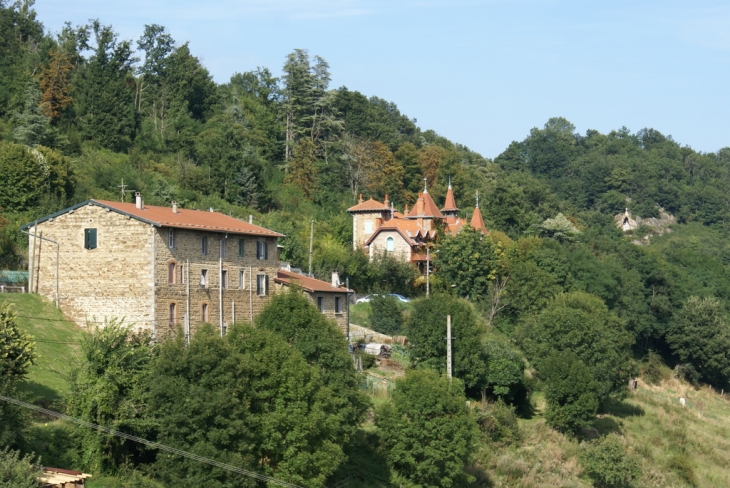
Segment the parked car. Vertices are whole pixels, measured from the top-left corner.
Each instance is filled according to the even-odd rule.
[[[394,298],[402,302],[406,303],[410,302],[410,299],[398,294],[391,294],[393,293],[386,295],[393,298]]]
[[[379,295],[375,294],[372,294],[374,295],[368,295],[364,297],[360,298],[355,301],[356,304],[365,303],[369,303],[371,299],[372,298]]]

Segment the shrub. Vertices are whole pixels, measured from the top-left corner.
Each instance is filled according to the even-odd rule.
[[[488,387],[495,396],[502,398],[512,398],[518,388],[522,387],[524,376],[524,362],[522,356],[508,345],[498,341],[490,341],[485,344],[487,371],[486,381]]]
[[[25,488],[38,488],[39,484],[36,478],[41,474],[41,470],[35,466],[35,462],[30,456],[20,457],[19,452],[6,449],[0,450],[0,487]]]
[[[621,436],[615,433],[611,433],[604,437],[585,444],[580,456],[581,462],[586,472],[594,481],[597,487],[620,487],[629,486],[632,480],[640,476],[641,472],[638,460],[627,453]]]
[[[372,329],[380,333],[388,335],[397,335],[402,332],[404,320],[403,317],[403,310],[395,298],[387,296],[376,296],[371,299],[370,321]]]
[[[647,383],[656,385],[660,383],[661,381],[669,378],[668,369],[662,360],[661,356],[653,351],[649,351],[640,366],[640,372],[643,378]]]
[[[476,420],[480,430],[485,436],[485,437],[499,446],[502,446],[514,444],[521,440],[521,433],[515,411],[515,407],[506,405],[501,399],[494,403],[482,403],[475,411]]]
[[[573,353],[569,351],[554,353],[543,362],[539,371],[546,385],[545,394],[548,408],[545,414],[546,422],[555,429],[563,432],[575,434],[582,428],[587,427],[595,416],[598,406],[598,388],[589,368]]]

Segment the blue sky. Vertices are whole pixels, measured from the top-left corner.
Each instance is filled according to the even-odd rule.
[[[279,76],[286,55],[295,48],[304,48],[328,61],[332,75],[332,88],[343,86],[392,101],[423,129],[431,129],[492,159],[503,151],[512,140],[524,140],[532,127],[541,127],[551,116],[565,116],[582,133],[591,128],[605,133],[625,126],[634,132],[649,126],[698,151],[713,152],[730,145],[730,2],[715,0],[614,1],[610,2],[543,0],[480,1],[458,0],[273,0],[145,1],[37,0],[35,7],[40,21],[51,31],[58,32],[66,21],[79,25],[94,17],[111,26],[124,38],[138,40],[145,24],[163,24],[179,43],[189,41],[193,53],[200,58],[218,83],[227,81],[231,74],[264,66]]]

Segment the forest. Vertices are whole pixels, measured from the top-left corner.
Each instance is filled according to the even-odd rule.
[[[312,274],[325,280],[336,270],[359,293],[399,293],[415,299],[408,307],[377,299],[368,308],[373,329],[410,338],[399,353],[407,367],[386,400],[367,396],[347,354],[346,341],[329,338],[329,325],[294,295],[285,294],[253,324],[240,324],[224,339],[202,329],[188,348],[178,341],[158,345],[117,325],[85,336],[79,362],[69,380],[72,395],[54,406],[85,420],[124,429],[303,486],[491,486],[499,480],[515,486],[520,478],[499,472],[500,450],[524,441],[518,425],[539,415],[551,432],[580,446],[578,481],[603,486],[651,485],[638,465],[664,465],[667,483],[695,486],[698,463],[688,451],[635,455],[624,437],[611,433],[590,437],[601,417],[627,407],[629,379],[640,377],[649,385],[671,378],[699,388],[724,391],[730,382],[730,146],[711,154],[696,151],[653,128],[580,133],[562,116],[549,119],[490,159],[419,125],[390,101],[331,85],[328,61],[301,48],[282,54],[282,77],[265,67],[234,73],[226,83],[216,83],[187,43],[176,41],[162,25],[146,25],[139,40],[121,39],[112,26],[98,19],[50,33],[36,16],[32,1],[0,2],[0,270],[27,269],[27,241],[19,226],[90,198],[131,201],[133,192],[141,192],[148,204],[221,211],[283,233],[281,259],[307,270],[310,221],[315,222]],[[372,261],[352,247],[352,219],[346,211],[362,195],[383,201],[386,194],[398,209],[414,204],[425,178],[434,201],[441,204],[450,183],[463,219],[474,213],[477,192],[488,235],[466,228],[456,236],[438,235],[428,298],[424,279],[412,266],[381,255]],[[135,486],[197,486],[213,478],[221,486],[244,486],[229,473],[158,455],[103,436],[84,434],[64,461],[99,472],[134,480]],[[0,307],[2,365],[1,394],[15,393],[35,359],[32,339],[17,328],[15,311]],[[33,438],[32,418],[1,404],[0,468],[43,454]],[[621,231],[614,218],[626,209],[645,220],[672,215],[677,224]],[[454,316],[454,381],[445,379],[443,316]],[[210,395],[211,402],[192,401],[189,423],[179,405]],[[313,331],[299,338],[296,326]],[[227,351],[227,361],[212,351]]]

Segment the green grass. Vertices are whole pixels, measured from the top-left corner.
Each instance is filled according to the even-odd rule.
[[[370,328],[370,321],[369,314],[370,316],[371,307],[369,303],[362,303],[358,304],[350,305],[350,322],[353,324],[358,325],[362,327]]]
[[[38,356],[36,363],[31,367],[26,381],[20,385],[20,390],[30,394],[41,402],[49,404],[60,399],[62,394],[68,392],[69,386],[66,376],[69,365],[75,358],[80,348],[82,329],[64,318],[61,312],[52,303],[34,294],[2,294],[0,298],[0,302],[12,303],[18,316],[18,324],[37,340],[36,349]]]

